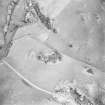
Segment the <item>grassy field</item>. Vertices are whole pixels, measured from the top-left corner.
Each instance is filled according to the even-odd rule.
[[[105,21],[104,17],[105,9],[103,2],[98,0],[88,0],[88,3],[86,0],[82,1],[72,0],[69,4],[64,6],[62,10],[61,5],[59,5],[59,0],[56,2],[50,2],[48,4],[48,8],[45,9],[48,10],[48,16],[52,15],[55,19],[55,25],[58,29],[57,35],[49,31],[38,20],[38,23],[32,25],[28,25],[21,28],[16,33],[11,29],[14,29],[11,24],[10,29],[12,30],[6,35],[9,42],[13,37],[13,44],[8,55],[5,59],[10,65],[14,67],[17,71],[34,84],[48,91],[53,92],[55,87],[59,82],[61,80],[67,80],[71,81],[75,79],[78,83],[78,87],[87,88],[93,83],[97,83],[99,87],[92,87],[94,91],[97,91],[97,88],[101,88],[105,89],[105,59],[104,60],[105,54],[105,31],[104,27],[105,25]],[[59,105],[53,101],[48,100],[51,96],[43,92],[36,89],[31,88],[29,84],[22,80],[5,64],[1,64],[0,67],[0,105]],[[63,58],[61,62],[57,64],[48,65],[41,62],[37,59],[37,55],[40,51],[43,52],[48,52],[52,51],[52,48],[58,50],[61,54]],[[21,25],[24,17],[24,2],[25,1],[21,0],[16,8],[12,17],[12,21],[14,22],[13,26],[17,25]],[[3,38],[3,27],[6,22],[7,10],[7,6],[9,2],[0,0],[0,15],[1,13],[0,20],[0,35],[1,41]],[[48,34],[48,38],[45,40],[41,39],[44,32],[44,35]],[[5,49],[0,51],[1,57],[5,53]],[[92,73],[87,72],[87,70],[92,70]],[[60,9],[60,12],[55,10]],[[52,7],[50,3],[51,3],[53,3]],[[56,14],[55,18],[53,14]],[[89,90],[91,92],[91,86]]]

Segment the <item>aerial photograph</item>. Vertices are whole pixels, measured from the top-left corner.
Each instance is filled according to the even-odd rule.
[[[105,0],[0,0],[0,105],[105,105]]]

